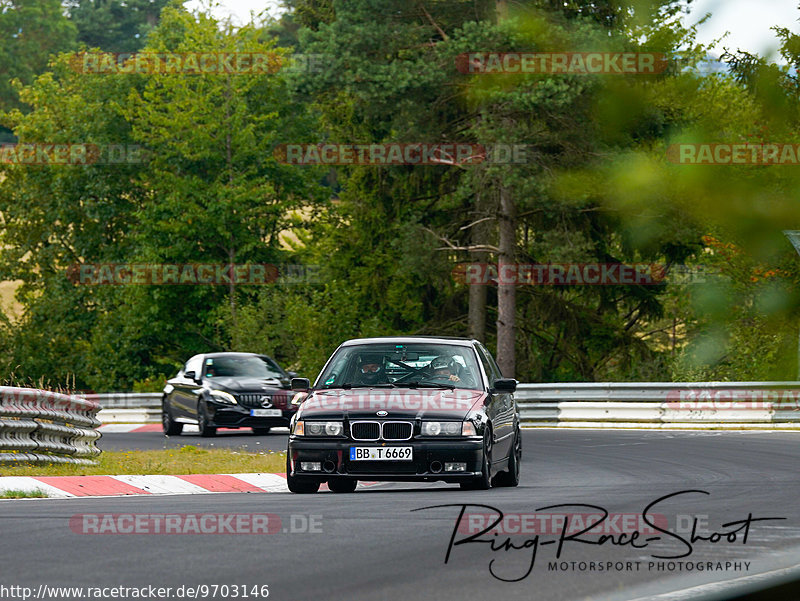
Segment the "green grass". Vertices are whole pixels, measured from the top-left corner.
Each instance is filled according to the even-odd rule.
[[[50,496],[43,491],[37,489],[32,491],[16,490],[8,490],[0,492],[0,499],[36,498],[47,498]]]
[[[14,466],[4,466],[0,471],[0,476],[68,476],[91,475],[173,475],[196,474],[237,473],[273,473],[285,471],[285,453],[270,452],[260,453],[251,453],[226,449],[201,449],[190,444],[179,449],[140,451],[104,451],[97,459],[98,465],[92,466],[48,464],[25,464]]]

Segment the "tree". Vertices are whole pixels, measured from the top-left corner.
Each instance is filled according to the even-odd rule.
[[[314,202],[314,180],[278,164],[271,152],[278,134],[289,135],[306,127],[307,119],[282,103],[286,85],[283,73],[142,75],[77,73],[69,68],[70,56],[64,55],[55,63],[55,70],[21,91],[21,98],[32,107],[31,113],[13,112],[4,116],[21,140],[148,147],[149,161],[133,164],[40,166],[24,164],[7,165],[0,189],[0,211],[4,227],[0,244],[1,278],[24,281],[18,296],[26,309],[22,320],[13,327],[16,343],[9,370],[20,364],[20,376],[77,374],[79,386],[98,389],[131,387],[134,381],[170,373],[175,365],[197,351],[227,348],[230,337],[220,330],[218,307],[234,308],[253,288],[214,286],[91,286],[74,284],[67,276],[71,265],[105,263],[212,263],[279,263],[282,256],[277,235],[287,221],[289,208]],[[216,21],[169,7],[145,52],[275,52],[255,27],[223,31]]]
[[[26,85],[32,83],[35,76],[46,70],[50,55],[69,50],[75,46],[76,29],[63,14],[58,0],[4,0],[0,9],[0,34],[5,44],[0,56],[0,110],[8,110],[22,107],[12,83],[14,79]],[[13,141],[13,136],[8,135],[8,130],[4,130],[3,142]]]
[[[60,165],[4,164],[0,189],[0,279],[23,281],[16,297],[24,307],[22,318],[12,326],[13,353],[4,357],[8,373],[15,372],[24,379],[44,377],[49,380],[64,382],[68,375],[78,376],[78,387],[87,387],[87,355],[98,316],[109,310],[117,290],[73,285],[67,277],[69,267],[78,262],[124,262],[132,247],[126,234],[135,222],[133,213],[142,191],[132,184],[138,165],[123,163],[111,165]],[[53,71],[39,76],[33,84],[20,90],[20,99],[31,108],[26,112],[15,110],[3,115],[3,121],[23,143],[122,145],[133,144],[129,126],[118,110],[128,90],[122,79],[78,75],[69,66],[69,55],[63,55],[53,64]]]
[[[451,66],[459,53],[488,48],[501,52],[532,48],[581,48],[660,52],[672,56],[680,48],[688,64],[704,54],[680,22],[681,2],[638,3],[634,11],[610,2],[515,3],[512,9],[494,2],[475,3],[469,9],[457,2],[428,2],[412,6],[390,2],[296,3],[306,29],[299,32],[303,50],[330,55],[330,68],[302,88],[315,96],[323,110],[326,139],[347,142],[438,140],[528,145],[533,157],[527,165],[482,165],[458,169],[352,167],[336,169],[342,197],[331,213],[341,216],[341,225],[319,234],[330,254],[333,239],[340,254],[355,246],[348,227],[381,232],[371,242],[370,254],[394,258],[387,265],[410,259],[381,240],[420,228],[444,242],[437,260],[426,245],[411,250],[414,260],[429,264],[494,256],[502,261],[659,262],[669,265],[686,260],[701,249],[702,223],[681,217],[676,206],[656,237],[635,232],[643,217],[632,207],[617,208],[620,173],[636,171],[635,157],[657,155],[670,134],[696,118],[696,105],[688,99],[701,86],[694,76],[681,74],[681,64],[653,77],[606,77],[547,75],[460,76]],[[498,328],[485,334],[496,346],[505,371],[527,379],[591,379],[619,377],[634,371],[650,378],[665,366],[662,353],[644,341],[663,313],[666,286],[527,288],[517,290],[505,285],[498,290]],[[423,331],[481,334],[483,298],[492,298],[494,290],[466,290],[436,277],[436,296],[425,295],[429,314],[446,309],[449,317],[424,324]],[[399,324],[384,296],[365,295],[359,303],[366,315],[381,315],[386,332]],[[412,298],[424,294],[422,284],[410,287],[390,266],[375,273],[381,291],[401,280]],[[342,282],[363,286],[344,258]],[[680,191],[669,189],[670,198],[679,198]]]
[[[797,221],[797,174],[780,166],[713,166],[675,164],[674,144],[797,140],[797,92],[793,73],[750,56],[730,57],[734,75],[699,76],[687,69],[707,54],[680,21],[682,3],[665,0],[624,5],[586,0],[509,2],[453,0],[294,0],[282,24],[233,30],[169,6],[143,49],[147,52],[275,52],[272,35],[282,38],[299,52],[326,57],[318,71],[253,75],[92,75],[69,72],[65,56],[20,94],[32,112],[10,112],[3,119],[25,141],[143,144],[152,153],[145,164],[56,169],[6,164],[0,188],[0,277],[21,279],[24,317],[0,327],[10,340],[7,370],[24,377],[77,373],[85,385],[119,387],[167,373],[190,353],[227,348],[267,352],[310,376],[344,338],[390,334],[474,335],[495,347],[505,373],[527,381],[613,380],[782,375],[790,364],[786,323],[795,318],[796,257],[780,232]],[[290,261],[321,267],[322,283],[280,287],[74,286],[63,273],[74,262],[241,263]],[[652,75],[472,74],[458,72],[456,59],[465,52],[555,49],[679,53],[664,72]],[[277,143],[346,144],[465,143],[487,147],[525,145],[526,162],[457,164],[442,157],[434,165],[285,165],[272,156]],[[673,273],[662,285],[466,286],[453,275],[460,262],[663,264]],[[672,279],[681,264],[718,266],[725,276],[686,286]],[[783,31],[785,55],[796,61],[797,39]],[[770,347],[763,362],[751,359],[758,347]]]
[[[98,48],[106,52],[123,53],[137,52],[144,46],[147,35],[156,28],[162,10],[170,0],[68,0],[65,4],[70,19],[77,29],[77,40],[90,48]]]

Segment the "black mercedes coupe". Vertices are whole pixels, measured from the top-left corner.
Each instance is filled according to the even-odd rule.
[[[291,404],[292,392],[289,388],[294,372],[285,372],[271,357],[249,353],[224,352],[196,355],[187,361],[177,375],[168,381],[163,391],[162,404],[162,422],[165,435],[180,435],[185,424],[197,424],[201,437],[215,436],[218,427],[229,428],[251,428],[256,435],[267,435],[272,427],[288,425],[297,407]]]
[[[487,489],[493,486],[518,486],[521,460],[521,442],[518,410],[513,395],[518,382],[503,377],[494,359],[479,341],[459,338],[391,337],[350,340],[339,346],[327,362],[312,387],[308,379],[293,378],[292,390],[303,392],[292,401],[301,404],[291,423],[287,454],[287,484],[294,493],[313,493],[326,481],[331,492],[353,492],[358,481],[441,481],[460,484],[463,489]]]

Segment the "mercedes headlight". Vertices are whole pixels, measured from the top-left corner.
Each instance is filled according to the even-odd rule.
[[[238,404],[236,399],[234,396],[227,392],[219,390],[213,390],[209,392],[213,400],[225,404],[231,404],[233,405]]]

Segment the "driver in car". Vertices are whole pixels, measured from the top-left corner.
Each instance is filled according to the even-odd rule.
[[[383,367],[383,357],[380,355],[364,355],[360,357],[358,372],[360,384],[367,385],[373,385],[381,383],[389,383]]]
[[[461,380],[457,373],[457,365],[453,359],[445,356],[440,356],[433,360],[430,365],[433,377],[439,379],[447,379],[453,382],[460,382]]]

